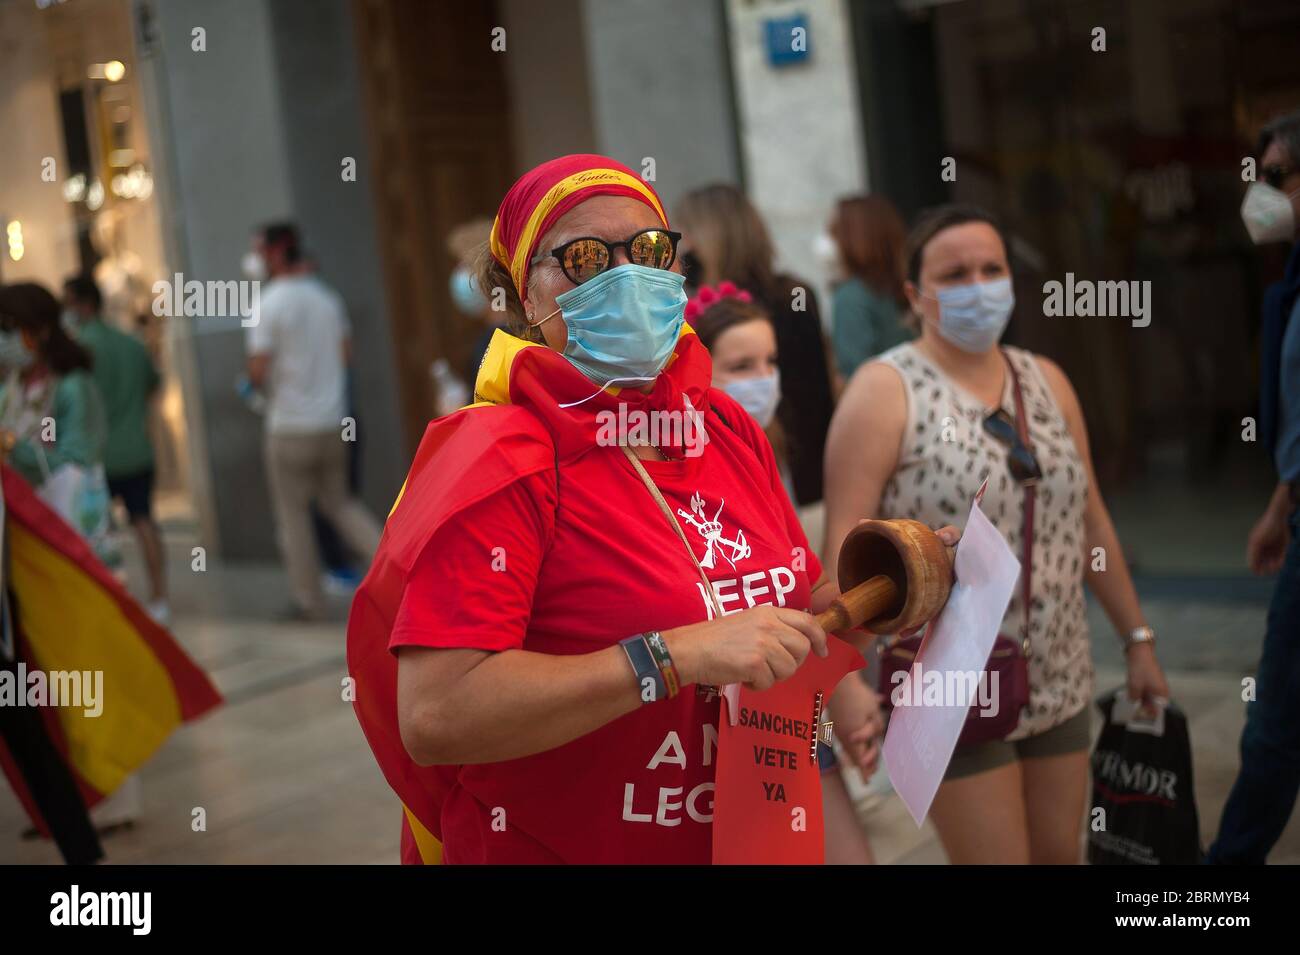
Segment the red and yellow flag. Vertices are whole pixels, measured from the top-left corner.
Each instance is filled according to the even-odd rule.
[[[77,706],[44,707],[42,714],[54,745],[65,758],[88,806],[96,804],[153,755],[175,728],[220,704],[219,692],[164,628],[152,620],[94,555],[85,540],[41,500],[23,478],[6,466],[1,466],[8,559],[4,581],[12,592],[17,652],[30,671],[99,671],[103,673],[101,713],[93,717]],[[6,747],[0,741],[0,764],[39,831],[47,830]]]

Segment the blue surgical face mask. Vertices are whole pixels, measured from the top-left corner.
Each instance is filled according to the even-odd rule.
[[[674,272],[629,263],[611,269],[555,298],[569,333],[563,355],[597,385],[654,381],[671,355],[684,322],[685,297],[683,275]]]
[[[11,370],[20,370],[29,366],[33,360],[32,353],[26,346],[22,339],[21,333],[17,331],[0,331],[0,374],[6,373]]]
[[[467,315],[477,315],[486,310],[488,304],[487,300],[479,291],[474,282],[472,273],[464,267],[458,267],[451,273],[450,284],[450,292],[454,305],[458,310]]]
[[[940,289],[936,296],[940,314],[938,331],[947,340],[962,350],[973,353],[985,352],[997,344],[1010,318],[1014,305],[1014,295],[1010,277],[982,283],[971,283]]]
[[[733,398],[753,417],[760,427],[765,428],[771,423],[781,397],[779,372],[774,371],[771,375],[736,379],[721,385],[722,390]]]

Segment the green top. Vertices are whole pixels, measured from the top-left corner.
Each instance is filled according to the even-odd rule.
[[[137,338],[113,328],[97,318],[82,325],[77,339],[93,354],[93,376],[101,394],[108,423],[108,431],[103,463],[108,478],[128,477],[150,470],[155,462],[148,430],[149,399],[161,381],[147,349]]]
[[[883,352],[916,336],[902,325],[903,313],[893,301],[883,296],[856,277],[850,277],[834,287],[832,298],[832,343],[837,366],[844,378],[850,377],[859,365]]]
[[[7,460],[34,488],[42,485],[48,475],[65,463],[70,462],[86,467],[92,467],[101,461],[105,443],[106,430],[103,407],[93,379],[85,371],[75,371],[58,380],[48,414],[54,421],[54,444],[44,447],[45,467],[40,462],[40,426],[16,443]],[[9,395],[7,386],[0,385],[0,404],[8,413],[11,400],[21,402],[22,397]]]

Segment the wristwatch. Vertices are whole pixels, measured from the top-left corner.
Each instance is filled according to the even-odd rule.
[[[1154,644],[1156,639],[1154,630],[1149,626],[1143,625],[1132,630],[1121,637],[1123,648],[1126,651],[1135,645],[1143,643]]]

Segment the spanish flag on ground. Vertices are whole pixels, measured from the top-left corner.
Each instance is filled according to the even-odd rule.
[[[44,706],[40,711],[46,733],[65,763],[87,807],[95,805],[152,756],[176,727],[216,707],[222,700],[214,686],[165,629],[152,620],[95,557],[86,542],[39,498],[23,478],[6,466],[0,466],[3,490],[5,550],[4,583],[12,597],[10,624],[18,664],[30,673],[102,672],[102,690],[97,717],[79,706]],[[0,764],[37,829],[47,836],[50,831],[18,760],[0,735]],[[9,687],[20,693],[30,687]]]

